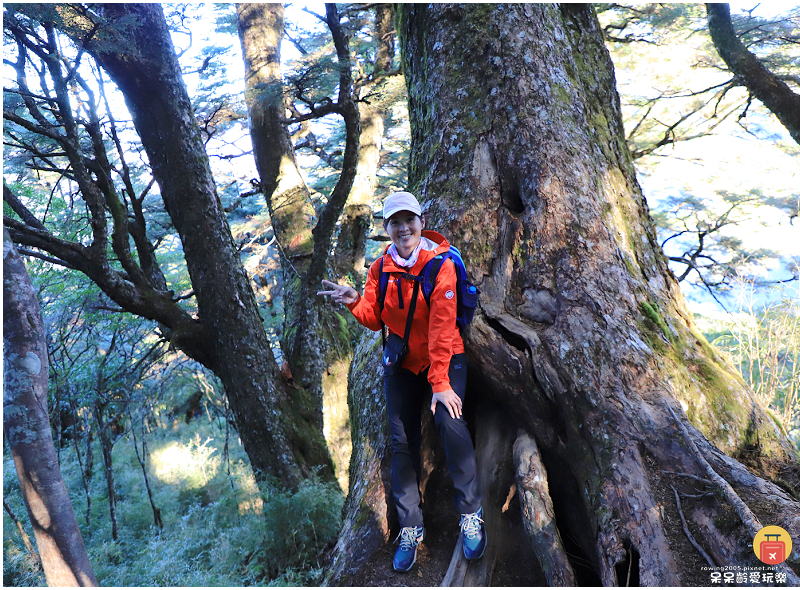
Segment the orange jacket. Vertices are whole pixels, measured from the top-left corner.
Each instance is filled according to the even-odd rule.
[[[449,366],[452,355],[464,352],[464,346],[457,324],[456,272],[452,261],[448,260],[441,266],[432,295],[429,309],[420,287],[408,342],[409,351],[401,366],[417,374],[429,366],[428,379],[435,393],[451,388],[449,378]],[[378,300],[379,292],[380,258],[376,259],[370,267],[364,294],[348,307],[358,322],[375,332],[381,329],[381,318],[391,333],[403,337],[413,289],[413,281],[397,278],[404,273],[419,275],[427,262],[437,255],[449,250],[449,243],[440,233],[423,230],[421,235],[440,245],[433,251],[421,249],[417,262],[409,269],[399,267],[385,249],[383,257],[383,271],[390,273],[384,304],[383,313],[379,316],[380,310]],[[404,307],[400,310],[396,282],[400,279]]]

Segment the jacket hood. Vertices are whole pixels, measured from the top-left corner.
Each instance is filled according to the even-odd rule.
[[[434,250],[421,250],[417,261],[411,269],[399,267],[388,253],[388,249],[391,244],[387,245],[383,253],[384,261],[384,271],[389,272],[406,272],[419,273],[424,265],[435,256],[449,250],[450,245],[446,238],[440,233],[430,230],[422,230],[421,237],[427,238],[439,246]]]

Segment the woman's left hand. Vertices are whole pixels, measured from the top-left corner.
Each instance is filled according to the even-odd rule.
[[[433,393],[431,408],[431,412],[435,414],[436,403],[441,402],[446,407],[453,419],[461,417],[462,411],[462,399],[451,389]]]

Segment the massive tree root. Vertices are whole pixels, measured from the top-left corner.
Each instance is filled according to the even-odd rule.
[[[678,585],[710,583],[708,563],[686,538],[673,488],[682,494],[682,510],[695,539],[711,557],[716,566],[760,567],[750,546],[753,535],[724,495],[706,493],[710,475],[697,459],[700,453],[717,476],[725,479],[735,493],[764,523],[780,525],[796,538],[800,533],[800,504],[780,487],[754,474],[707,442],[701,433],[689,424],[682,434],[665,405],[660,408],[663,419],[656,431],[653,417],[657,406],[648,406],[650,430],[631,435],[631,419],[617,421],[599,436],[620,436],[604,477],[599,477],[596,458],[606,451],[577,428],[578,442],[565,424],[570,416],[548,415],[550,424],[564,423],[561,435],[541,422],[541,414],[530,423],[521,407],[509,400],[510,391],[519,386],[520,376],[510,374],[511,361],[536,376],[530,354],[522,354],[486,322],[477,321],[470,338],[493,338],[493,362],[472,368],[466,415],[475,430],[476,451],[490,546],[482,561],[465,562],[454,530],[450,566],[439,571],[434,584],[458,586],[491,585],[511,556],[527,551],[537,562],[526,561],[532,579],[552,585]],[[353,368],[351,397],[356,445],[351,466],[351,487],[345,510],[345,524],[325,581],[329,585],[359,585],[365,581],[359,572],[367,564],[381,559],[389,576],[392,537],[399,531],[391,499],[390,451],[381,384],[369,368],[378,363],[378,337],[365,338],[355,356],[362,361]],[[428,422],[422,486],[426,515],[455,511],[447,493],[450,485],[432,425]],[[581,444],[594,472],[584,472],[570,449]],[[588,489],[592,476],[599,485],[599,494]],[[685,443],[684,435],[692,438],[698,452]],[[784,571],[790,584],[795,574],[787,567]]]

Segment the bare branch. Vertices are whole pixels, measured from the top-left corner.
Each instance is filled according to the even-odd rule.
[[[709,485],[714,485],[714,482],[708,479],[705,479],[691,474],[679,472],[675,472],[666,470],[662,470],[662,473],[675,475],[688,478],[694,479],[702,483]]]
[[[42,254],[38,252],[19,246],[17,250],[19,254],[34,258],[36,258],[49,263],[73,270],[79,270],[78,268],[66,261]]]
[[[48,137],[61,144],[66,143],[66,138],[45,128],[41,125],[32,122],[9,111],[3,110],[3,118],[19,125],[25,129],[34,133]]]
[[[666,404],[668,410],[683,436],[684,440],[707,475],[722,492],[731,505],[750,535],[754,537],[763,526],[756,517],[729,484],[718,474],[714,470],[698,449],[687,428],[683,422],[678,419],[670,405]]]
[[[314,12],[306,7],[303,7],[303,11],[315,17],[316,18],[320,21],[327,24],[327,22],[326,18]]]
[[[86,248],[80,244],[63,240],[52,235],[49,231],[35,228],[14,219],[4,217],[3,221],[14,242],[20,244],[41,249],[66,262],[74,267],[83,271],[88,267],[89,258]]]

